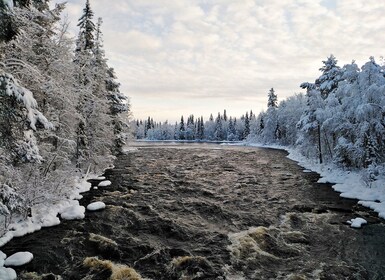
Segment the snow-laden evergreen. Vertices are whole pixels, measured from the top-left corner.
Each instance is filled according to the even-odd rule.
[[[10,229],[16,232],[18,227],[14,222],[23,220],[33,223],[37,228],[58,223],[56,214],[50,210],[49,205],[54,209],[62,208],[63,201],[78,197],[79,187],[75,184],[76,178],[85,176],[88,171],[99,173],[111,165],[115,155],[122,150],[129,116],[129,104],[127,98],[120,92],[114,71],[107,63],[102,42],[102,19],[95,25],[91,7],[88,1],[79,22],[79,36],[75,43],[67,34],[68,23],[60,17],[65,8],[65,4],[59,4],[50,9],[48,0],[14,1],[3,1],[0,5],[0,237]],[[50,222],[38,217],[40,209],[46,209],[52,217]]]
[[[312,83],[306,82],[300,85],[306,90],[306,96],[300,94],[280,102],[276,108],[269,106],[266,112],[260,113],[249,137],[249,141],[267,144],[275,144],[296,147],[305,157],[317,159],[320,163],[334,163],[342,167],[362,169],[364,180],[369,182],[381,175],[381,171],[385,158],[385,103],[385,68],[376,63],[373,57],[360,68],[353,62],[341,68],[337,65],[337,59],[331,55],[327,60],[323,61],[324,66],[320,68],[321,76]]]

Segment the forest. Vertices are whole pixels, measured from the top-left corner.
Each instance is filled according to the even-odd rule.
[[[150,117],[146,120],[137,120],[132,125],[135,129],[135,135],[137,139],[157,140],[195,140],[218,141],[243,141],[271,145],[278,145],[295,148],[308,158],[315,158],[321,163],[333,163],[343,168],[365,169],[369,180],[375,180],[378,175],[382,173],[385,156],[385,93],[385,66],[377,64],[373,56],[360,68],[354,61],[342,67],[337,65],[337,59],[331,54],[323,63],[320,69],[321,75],[312,82],[305,82],[298,86],[307,91],[303,94],[297,94],[279,102],[276,93],[272,87],[267,94],[267,110],[256,115],[251,111],[238,118],[228,117],[225,110],[223,114],[219,113],[215,119],[212,114],[207,122],[202,117],[195,119],[193,115],[189,115],[186,124],[182,115],[181,121],[174,124],[154,122]]]
[[[63,199],[68,199],[72,192],[76,181],[90,174],[98,174],[108,167],[112,166],[115,156],[121,152],[127,134],[130,106],[128,98],[122,93],[113,68],[108,65],[103,47],[102,18],[94,20],[94,14],[88,0],[77,25],[79,32],[76,40],[71,39],[68,30],[69,23],[62,15],[66,4],[58,4],[53,8],[47,0],[1,0],[0,5],[0,236],[4,234],[15,219],[27,219],[36,205],[51,205]]]

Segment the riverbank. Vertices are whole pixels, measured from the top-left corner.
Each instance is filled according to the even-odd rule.
[[[298,162],[299,165],[310,171],[318,173],[321,177],[319,178],[318,183],[329,183],[333,184],[332,188],[339,193],[341,197],[351,199],[357,199],[359,204],[369,208],[378,214],[380,218],[385,219],[385,174],[376,178],[378,179],[370,182],[366,177],[365,171],[361,170],[345,170],[331,163],[324,164],[320,164],[314,159],[307,158],[295,149],[283,146],[275,145],[266,145],[247,142],[242,143],[233,144],[235,145],[266,148],[270,148],[284,150],[288,152],[288,158]]]

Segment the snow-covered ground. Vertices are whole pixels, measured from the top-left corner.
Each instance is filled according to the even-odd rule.
[[[80,194],[90,190],[92,184],[86,181],[91,178],[99,180],[104,180],[104,177],[93,176],[89,176],[85,179],[76,179],[74,182],[74,188],[67,198],[48,205],[40,205],[32,209],[32,216],[21,222],[11,224],[7,233],[0,238],[0,247],[4,246],[7,243],[14,237],[19,237],[37,231],[44,227],[50,227],[60,224],[60,219],[58,215],[64,220],[83,219],[85,215],[85,207],[80,205],[78,200],[84,197]],[[0,280],[9,280],[18,279],[14,269],[3,266],[17,266],[22,265],[32,260],[33,256],[30,252],[19,252],[7,258],[5,254],[0,250]],[[92,209],[96,207],[102,208],[101,202],[91,207]],[[103,181],[105,185],[111,185],[110,181]]]
[[[385,219],[385,178],[382,178],[375,181],[368,185],[362,177],[362,172],[358,171],[344,170],[332,164],[320,164],[316,162],[316,160],[309,159],[302,155],[294,149],[283,146],[265,145],[253,143],[243,143],[238,145],[272,148],[285,150],[289,153],[288,158],[298,162],[299,165],[305,168],[304,172],[309,172],[309,170],[313,171],[321,175],[321,177],[318,182],[321,183],[333,183],[333,189],[338,192],[339,192],[341,197],[359,200],[359,204],[369,208],[378,213],[379,217]],[[351,226],[356,228],[360,225],[365,224],[362,220],[356,222],[352,221]]]

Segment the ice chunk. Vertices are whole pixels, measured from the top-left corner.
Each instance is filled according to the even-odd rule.
[[[13,280],[17,279],[17,275],[15,271],[11,268],[0,267],[0,279],[5,280]]]
[[[21,266],[30,262],[33,258],[33,254],[29,252],[19,252],[10,256],[5,260],[4,265],[7,266]]]
[[[107,180],[101,182],[97,185],[100,187],[104,187],[108,186],[112,184],[111,181]]]
[[[352,220],[348,221],[348,222],[352,228],[361,228],[362,225],[367,224],[367,221],[365,219],[361,218],[357,217],[359,218],[350,219]]]
[[[91,203],[87,206],[87,210],[91,211],[95,211],[100,210],[105,208],[106,206],[104,202],[102,202],[98,201],[100,202],[95,202]]]

